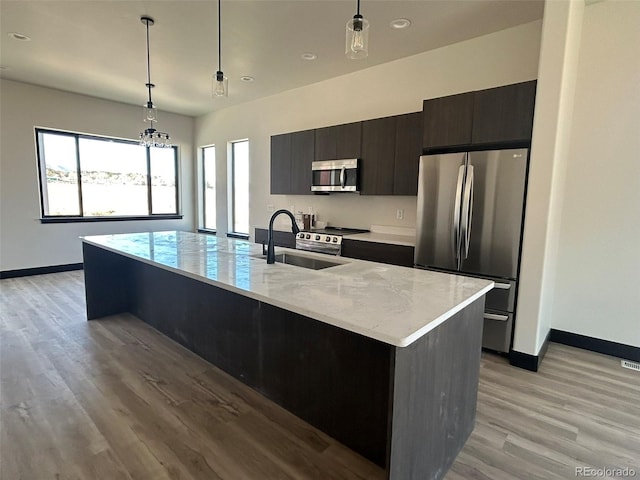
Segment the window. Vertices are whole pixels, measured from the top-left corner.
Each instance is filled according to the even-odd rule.
[[[207,230],[216,230],[216,173],[215,150],[215,146],[202,147],[203,197],[203,228]]]
[[[231,147],[231,194],[230,217],[231,227],[232,233],[243,235],[249,235],[249,143],[247,139],[242,141],[232,142]]]
[[[140,146],[137,142],[72,133],[40,129],[36,129],[37,147],[40,175],[42,210],[42,220],[71,221],[81,219],[114,219],[124,217],[178,216],[177,161],[177,148],[148,148]]]

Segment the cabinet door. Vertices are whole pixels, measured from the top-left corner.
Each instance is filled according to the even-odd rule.
[[[355,123],[344,124],[336,127],[336,159],[346,159],[361,158],[362,122],[353,122]]]
[[[343,239],[342,246],[342,256],[352,258],[402,266],[413,267],[414,263],[414,248],[409,246],[363,241],[357,240]]]
[[[475,92],[475,98],[472,140],[473,144],[487,144],[503,142],[530,142],[533,123],[536,81],[529,81]]]
[[[419,158],[422,152],[422,111],[408,114],[397,116],[395,151],[394,181],[393,192],[396,195],[417,195],[417,191]]]
[[[430,149],[470,144],[473,120],[474,92],[470,92],[461,94],[427,100],[423,101],[423,149]]]
[[[393,194],[395,159],[395,142],[397,117],[386,117],[362,122],[362,157],[360,170],[361,176],[361,193],[372,195],[388,195]]]
[[[312,194],[311,190],[312,174],[312,162],[314,159],[314,146],[315,134],[314,130],[309,130],[291,133],[291,194]]]
[[[275,135],[271,137],[271,160],[270,183],[270,190],[271,194],[289,194],[291,186],[291,134],[282,134],[280,135]]]
[[[315,160],[333,160],[337,158],[337,152],[336,148],[337,142],[337,126],[331,126],[322,128],[315,129],[315,142],[314,149],[315,153],[314,156]]]

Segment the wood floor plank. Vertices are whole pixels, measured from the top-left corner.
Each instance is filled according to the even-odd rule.
[[[383,470],[187,350],[129,314],[86,322],[82,271],[0,280],[0,479],[211,480],[383,480]],[[552,343],[537,374],[510,366],[506,358],[484,352],[481,363],[476,428],[444,480],[549,480],[575,478],[576,467],[633,468],[640,477],[640,373],[620,368],[619,359]]]

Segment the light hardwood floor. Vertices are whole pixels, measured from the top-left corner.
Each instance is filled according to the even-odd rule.
[[[80,479],[214,479],[237,480],[289,479],[384,479],[380,469],[128,314],[87,322],[85,318],[82,271],[1,280],[0,329],[0,474],[1,480]],[[538,374],[511,367],[503,357],[483,353],[476,428],[445,479],[450,480],[475,479],[575,479],[576,467],[632,468],[640,480],[640,373],[620,368],[620,360],[552,343]]]

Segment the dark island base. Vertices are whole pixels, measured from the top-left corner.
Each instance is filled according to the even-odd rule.
[[[88,320],[129,311],[163,333],[324,432],[386,469],[388,478],[395,480],[442,479],[473,429],[475,418],[484,300],[478,300],[408,347],[395,347],[253,299],[84,243],[83,248]]]

